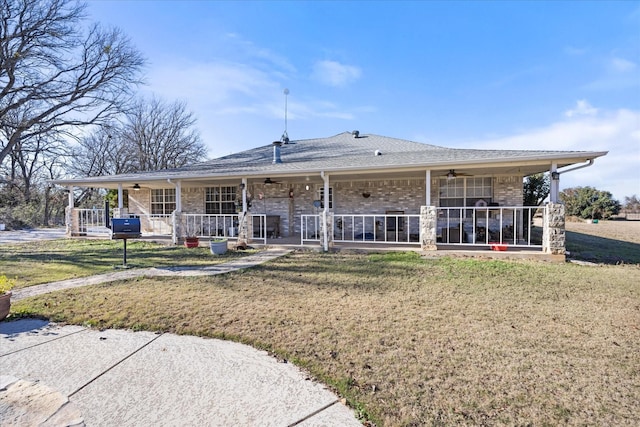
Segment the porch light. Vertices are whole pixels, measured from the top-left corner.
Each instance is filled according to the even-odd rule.
[[[141,187],[140,186],[138,183],[135,183],[133,187],[134,192],[135,191],[139,191]]]
[[[369,198],[371,194],[369,193],[371,192],[365,191],[362,194],[363,198]]]
[[[306,185],[305,186],[305,190],[308,191],[309,191],[310,188],[308,184]]]

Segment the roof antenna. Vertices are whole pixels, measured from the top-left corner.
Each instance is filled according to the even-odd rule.
[[[283,144],[287,144],[289,143],[289,139],[287,131],[287,102],[289,91],[290,90],[286,88],[284,89],[285,101],[285,129],[283,134],[281,138],[281,142],[285,143]]]

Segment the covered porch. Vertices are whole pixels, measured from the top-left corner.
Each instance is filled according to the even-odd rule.
[[[109,235],[108,217],[139,217],[143,236],[167,237],[176,245],[188,236],[206,239],[223,237],[255,245],[287,244],[328,250],[335,246],[385,246],[408,247],[424,250],[472,248],[478,250],[517,248],[556,254],[564,254],[564,234],[559,231],[557,207],[522,206],[522,174],[529,172],[523,164],[499,168],[436,169],[374,173],[364,170],[339,173],[291,174],[272,177],[252,176],[237,178],[198,178],[141,180],[109,183],[104,187],[118,189],[118,208],[111,209],[82,209],[74,208],[71,196],[67,219],[68,235]],[[540,171],[540,165],[528,167]]]

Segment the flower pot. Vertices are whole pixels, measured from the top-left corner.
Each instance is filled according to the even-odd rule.
[[[7,292],[1,295],[0,296],[0,320],[2,320],[6,318],[9,313],[11,304],[10,299],[12,294],[11,292]]]
[[[186,239],[185,237],[184,243],[185,247],[190,248],[194,248],[199,246],[199,238],[197,237],[187,237]]]
[[[212,254],[217,255],[221,255],[225,254],[228,248],[227,243],[228,243],[228,239],[221,239],[217,240],[211,240],[210,245],[210,250]]]

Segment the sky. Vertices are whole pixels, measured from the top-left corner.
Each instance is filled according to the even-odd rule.
[[[640,195],[640,1],[541,1],[449,2],[427,1],[315,1],[92,1],[88,3],[89,20],[120,28],[147,59],[146,82],[140,93],[170,101],[183,100],[196,118],[202,140],[213,158],[265,145],[279,139],[285,129],[284,110],[287,105],[287,133],[292,140],[325,137],[352,130],[455,148],[610,151],[593,166],[561,175],[561,188],[589,186],[608,191],[622,203],[625,196]]]

